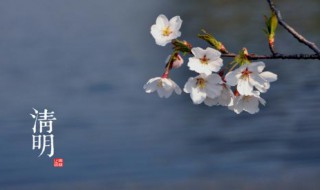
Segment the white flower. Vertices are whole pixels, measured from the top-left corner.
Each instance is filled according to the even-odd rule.
[[[157,17],[156,22],[151,28],[151,33],[154,38],[155,38],[156,44],[161,45],[159,46],[164,46],[169,43],[174,39],[175,39],[181,36],[181,32],[179,30],[182,24],[182,20],[181,20],[180,16],[176,16],[170,19],[170,21],[169,22],[166,16],[161,14]]]
[[[176,54],[174,58],[174,60],[172,64],[172,68],[178,69],[177,68],[181,67],[184,62],[183,58],[178,54]],[[166,60],[167,65],[170,59],[171,55],[170,54]]]
[[[259,110],[259,103],[261,103],[263,105],[267,104],[266,103],[266,101],[260,97],[260,92],[256,91],[254,91],[250,94],[252,95],[244,95],[236,96],[233,101],[233,105],[229,107],[232,111],[233,109],[235,113],[239,114],[243,111],[245,111],[251,114],[257,113]]]
[[[230,88],[230,86],[225,85],[227,84],[222,84],[222,88],[221,95],[213,99],[209,97],[207,97],[204,101],[204,103],[208,106],[218,105],[225,106],[232,106],[233,104],[233,102],[234,94]]]
[[[222,66],[224,61],[220,58],[221,54],[220,52],[214,49],[209,47],[205,49],[205,50],[199,47],[196,47],[191,50],[194,56],[194,57],[189,58],[188,66],[190,70],[195,71],[201,74],[202,73],[208,75],[212,73],[213,72],[218,72]]]
[[[207,97],[212,98],[212,99],[217,97],[221,94],[222,88],[221,84],[223,83],[220,76],[216,74],[206,75],[202,74],[195,77],[190,77],[184,87],[184,92],[189,93],[190,93],[191,100],[192,98],[194,104],[201,104]]]
[[[262,72],[265,66],[266,65],[262,62],[252,62],[254,63],[244,65],[228,73],[227,74],[225,78],[227,84],[231,86],[233,86],[237,85],[237,91],[242,95],[248,95],[252,94],[253,88],[254,87],[261,92],[266,92],[270,87],[270,82],[273,82],[277,80],[277,75],[271,72]]]
[[[173,81],[171,79],[159,77],[154,77],[156,78],[151,78],[144,86],[143,88],[145,89],[146,93],[151,93],[155,91],[157,91],[158,94],[160,98],[164,98],[162,97],[168,98],[172,93],[174,91],[179,95],[181,94],[181,90],[179,86]]]

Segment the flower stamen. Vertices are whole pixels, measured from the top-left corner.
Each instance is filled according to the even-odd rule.
[[[203,57],[199,59],[202,64],[206,64],[207,65],[209,60],[211,60],[207,58],[205,54]]]
[[[158,87],[162,88],[163,87],[162,80],[159,80],[157,84]]]
[[[201,89],[205,88],[206,84],[206,80],[202,78],[197,78],[197,80],[196,85],[199,86],[200,90]]]
[[[249,102],[252,96],[246,95],[244,96],[243,97],[243,101],[248,102]]]
[[[241,79],[248,79],[250,75],[252,72],[248,70],[248,68],[245,69],[245,70],[241,72],[242,76],[241,74]]]
[[[173,32],[171,31],[169,26],[165,27],[162,31],[162,35],[164,36],[168,36]]]

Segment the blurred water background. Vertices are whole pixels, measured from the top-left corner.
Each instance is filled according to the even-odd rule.
[[[205,1],[157,0],[54,0],[1,0],[0,5],[0,126],[0,189],[272,189],[320,189],[320,87],[320,61],[272,60],[266,62],[266,69],[278,74],[279,78],[263,96],[268,102],[257,115],[242,114],[238,115],[222,107],[194,106],[187,94],[161,99],[155,94],[146,95],[141,86],[150,78],[162,74],[165,59],[171,51],[169,46],[164,48],[156,45],[149,32],[157,16],[162,13],[170,17],[180,15],[184,22],[182,26],[182,37],[197,46],[206,47],[205,43],[195,37],[202,28],[215,34],[231,51],[236,52],[246,46],[252,53],[269,54],[263,29],[263,14],[270,14],[266,1],[211,0]],[[320,44],[320,2],[316,0],[278,0],[277,4],[286,20],[309,39]],[[64,158],[65,168],[53,168],[51,159],[45,156],[38,158],[38,152],[32,150],[32,131],[33,121],[29,114],[33,107],[39,110],[47,109],[55,111],[58,120],[54,123],[55,147],[55,157]],[[277,34],[276,48],[283,53],[313,52],[295,40],[281,28]],[[182,87],[189,76],[196,75],[185,67],[172,72],[171,77]]]

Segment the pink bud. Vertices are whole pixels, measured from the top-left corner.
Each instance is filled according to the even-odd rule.
[[[182,66],[182,65],[184,61],[182,57],[178,54],[176,54],[175,59],[173,63],[172,67],[176,69]]]
[[[172,63],[172,68],[175,68],[176,69],[182,66],[183,62],[184,62],[182,57],[178,54],[176,54],[174,58],[173,65]],[[170,55],[169,55],[166,61],[167,64],[170,58]]]

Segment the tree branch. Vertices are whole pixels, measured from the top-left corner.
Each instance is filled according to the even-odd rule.
[[[319,55],[320,55],[320,50],[316,45],[315,43],[308,40],[300,34],[294,29],[285,22],[282,17],[280,12],[276,7],[272,0],[267,0],[268,4],[269,4],[270,8],[275,14],[277,17],[279,24],[283,27],[291,34],[300,42],[304,44],[314,51],[316,53]]]
[[[250,60],[268,59],[306,59],[310,60],[312,59],[316,60],[316,59],[320,60],[320,54],[295,54],[287,55],[283,54],[265,55],[250,54],[246,57]],[[221,57],[235,57],[238,55],[234,53],[229,53],[227,54],[222,54]]]

